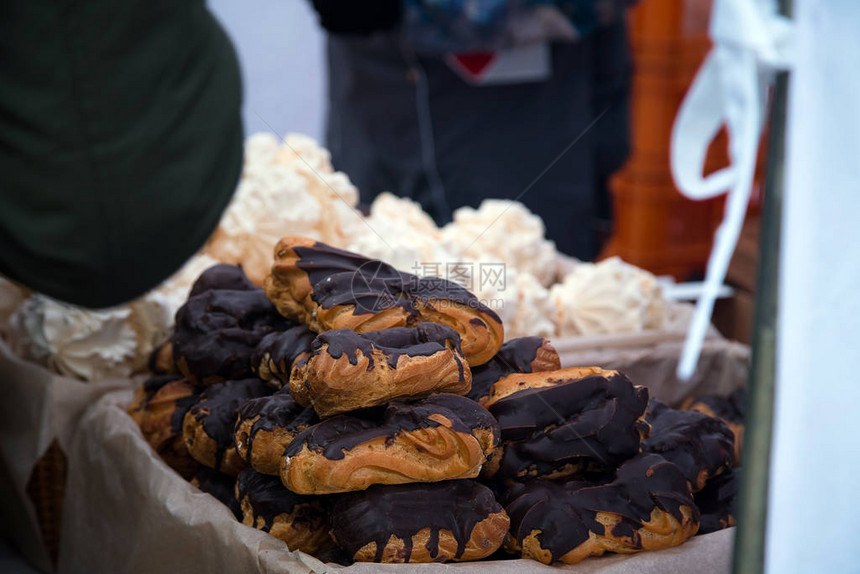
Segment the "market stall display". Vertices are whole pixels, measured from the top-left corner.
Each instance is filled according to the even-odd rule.
[[[342,320],[348,330],[367,322],[362,310],[375,320],[350,342],[334,339],[340,358],[317,346],[315,364],[326,355],[330,364],[319,373],[340,373],[352,365],[346,357],[373,357],[367,389],[386,378],[393,389],[404,384],[398,365],[406,358],[414,362],[412,383],[426,384],[427,374],[457,373],[454,391],[460,395],[453,402],[487,398],[493,385],[506,376],[554,371],[572,363],[613,365],[610,359],[580,363],[575,357],[583,350],[615,356],[611,341],[623,332],[640,356],[630,366],[643,364],[641,350],[678,338],[671,326],[677,309],[664,301],[653,276],[617,260],[585,265],[565,259],[544,239],[541,222],[516,202],[490,202],[440,230],[416,205],[389,195],[380,196],[363,219],[342,199],[337,177],[329,178],[326,191],[308,192],[310,174],[327,170],[323,151],[316,163],[310,141],[301,156],[264,138],[247,144],[264,150],[248,154],[247,177],[294,188],[292,192],[339,205],[325,208],[319,222],[342,216],[359,226],[341,225],[336,234],[320,223],[298,247],[308,252],[286,265],[286,280],[268,290],[291,285],[271,302],[259,285],[266,282],[253,267],[256,255],[224,255],[227,244],[255,253],[259,246],[247,240],[265,234],[216,233],[205,248],[162,286],[129,305],[103,311],[86,311],[4,284],[4,301],[12,314],[5,337],[19,355],[56,373],[97,383],[109,377],[124,379],[123,387],[133,384],[128,377],[148,370],[157,375],[140,387],[129,409],[148,443],[175,471],[237,512],[242,509],[233,477],[247,467],[278,480],[283,452],[300,436],[323,424],[314,408],[326,402],[300,399],[314,354],[316,333],[334,326],[319,319]],[[433,404],[446,395],[432,395],[422,423],[395,427],[418,461],[432,443],[415,438],[434,427],[436,440],[475,441],[479,448],[443,449],[420,479],[468,481],[498,464],[506,447],[495,443],[470,423]],[[367,304],[352,281],[338,292],[317,282],[307,270],[299,288],[311,290],[296,297],[290,269],[323,253],[348,276],[369,263],[376,270],[360,283],[379,301],[392,295],[390,280],[379,292],[379,276],[394,278],[409,305],[396,305],[394,314]],[[386,245],[378,231],[408,218],[415,250],[406,257],[410,274],[385,262],[340,250],[373,235]],[[379,395],[377,413],[355,413],[353,403],[339,416],[356,417],[363,432],[377,424],[380,443],[390,440],[391,421],[385,417],[416,418],[412,403],[423,395],[445,389],[431,385],[424,393],[414,389]],[[449,323],[453,336],[442,337],[442,371],[422,364],[432,339],[427,334],[378,338],[374,333],[423,330],[421,321]],[[298,515],[273,522],[259,508],[242,514],[246,523],[268,532],[310,535],[298,525],[314,522]],[[457,225],[467,228],[498,220],[506,229],[479,251],[469,242],[454,240]],[[249,230],[278,211],[261,209],[259,186],[233,200]],[[452,273],[464,267],[480,274],[480,266],[503,264],[502,282],[481,282],[474,276]],[[372,436],[351,460],[376,462]],[[313,551],[323,558],[342,562],[353,558],[322,546]],[[452,454],[464,462],[448,475],[438,462]],[[457,560],[472,554],[441,549],[435,555]],[[524,254],[530,249],[542,255],[536,268]],[[284,317],[276,310],[291,305],[303,311]],[[315,393],[325,396],[330,377],[316,375],[323,384]],[[307,294],[327,296],[337,305],[320,304]],[[385,258],[395,262],[402,249],[390,249]],[[248,269],[224,263],[238,259],[248,263]],[[645,368],[641,381],[662,369]],[[498,498],[504,494],[497,480],[492,489]],[[99,384],[89,396],[96,397],[105,392]],[[329,237],[334,247],[318,242]],[[297,538],[286,543],[296,549]],[[377,489],[394,487],[384,482]]]
[[[172,338],[176,367],[204,390],[195,398],[183,387],[180,400],[195,402],[183,416],[182,434],[187,451],[199,464],[239,478],[235,490],[246,524],[260,528],[294,548],[339,561],[418,562],[482,559],[504,545],[508,551],[549,564],[557,560],[572,563],[609,551],[626,553],[678,545],[697,533],[701,516],[692,496],[713,478],[731,470],[734,460],[734,435],[722,421],[695,410],[676,411],[654,400],[648,414],[648,391],[618,372],[595,367],[562,368],[551,342],[539,337],[514,339],[504,345],[472,334],[501,320],[485,307],[469,305],[470,320],[455,320],[475,297],[461,286],[444,282],[422,289],[422,279],[396,270],[387,264],[308,239],[289,237],[279,241],[265,291],[236,278],[242,268],[214,267],[201,275],[177,316],[199,309],[192,321],[177,321]],[[241,352],[224,353],[224,345],[199,345],[191,373],[175,332],[207,324],[207,339],[235,338],[242,343]],[[272,340],[281,338],[280,377],[290,382],[276,391],[259,378],[233,380],[223,372],[226,355],[238,377],[271,361]],[[266,294],[275,305],[238,306],[243,312],[225,313],[226,305],[199,305],[197,300],[248,300],[255,293]],[[296,328],[296,319],[318,333],[308,347],[307,339],[283,334]],[[236,317],[272,328],[266,336],[237,328]],[[563,502],[552,512],[529,512],[530,507],[548,496]],[[366,520],[371,508],[385,508],[387,519],[358,522],[357,512]],[[593,496],[606,505],[588,519],[583,513]],[[724,498],[710,496],[709,513],[718,515]],[[474,368],[479,385],[477,401],[470,397]],[[419,512],[433,493],[433,512]],[[165,376],[156,376],[142,388],[155,388]],[[471,367],[463,342],[472,339]],[[140,392],[129,413],[140,412]],[[566,528],[576,520],[582,520],[582,530]],[[476,503],[489,495],[486,508]],[[712,452],[722,457],[711,465]]]

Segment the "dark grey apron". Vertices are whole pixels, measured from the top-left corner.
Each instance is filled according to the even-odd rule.
[[[397,31],[360,38],[330,34],[328,41],[330,108],[326,135],[335,166],[350,175],[366,202],[385,190],[417,200],[440,224],[450,219],[452,210],[464,205],[476,206],[485,198],[517,198],[544,219],[549,234],[563,252],[590,260],[595,255],[598,208],[606,212],[605,185],[606,176],[619,167],[628,154],[628,99],[630,63],[622,21],[576,43],[552,45],[552,76],[547,81],[507,85],[473,86],[462,79],[440,58],[415,57]]]

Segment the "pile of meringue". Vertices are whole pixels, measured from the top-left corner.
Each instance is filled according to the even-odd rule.
[[[333,171],[329,152],[309,137],[289,134],[283,142],[271,134],[258,134],[246,139],[244,168],[237,190],[219,225],[203,249],[162,285],[130,304],[97,312],[68,305],[38,294],[28,295],[0,277],[0,328],[16,353],[62,374],[84,380],[126,377],[145,368],[150,352],[166,339],[176,311],[187,297],[191,284],[202,271],[217,262],[240,263],[251,280],[260,285],[270,267],[275,244],[283,235],[301,235],[387,262],[405,272],[446,278],[466,286],[502,317],[507,338],[526,336],[565,337],[661,330],[667,317],[661,291],[653,275],[614,257],[597,263],[577,263],[557,253],[554,243],[546,239],[543,221],[517,201],[487,199],[476,209],[467,206],[456,210],[452,222],[440,228],[416,203],[384,192],[373,201],[366,216],[358,210],[359,192],[344,173]]]

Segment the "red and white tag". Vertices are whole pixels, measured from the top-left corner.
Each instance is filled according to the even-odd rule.
[[[446,62],[461,78],[473,85],[495,85],[546,81],[551,77],[552,71],[551,56],[549,44],[544,42],[531,44],[493,52],[481,51],[452,54],[446,54]]]

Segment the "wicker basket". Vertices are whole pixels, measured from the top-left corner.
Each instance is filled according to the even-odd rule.
[[[34,505],[44,544],[53,565],[57,564],[62,516],[62,509],[66,482],[67,458],[55,439],[41,458],[37,461],[27,485],[28,494]]]

